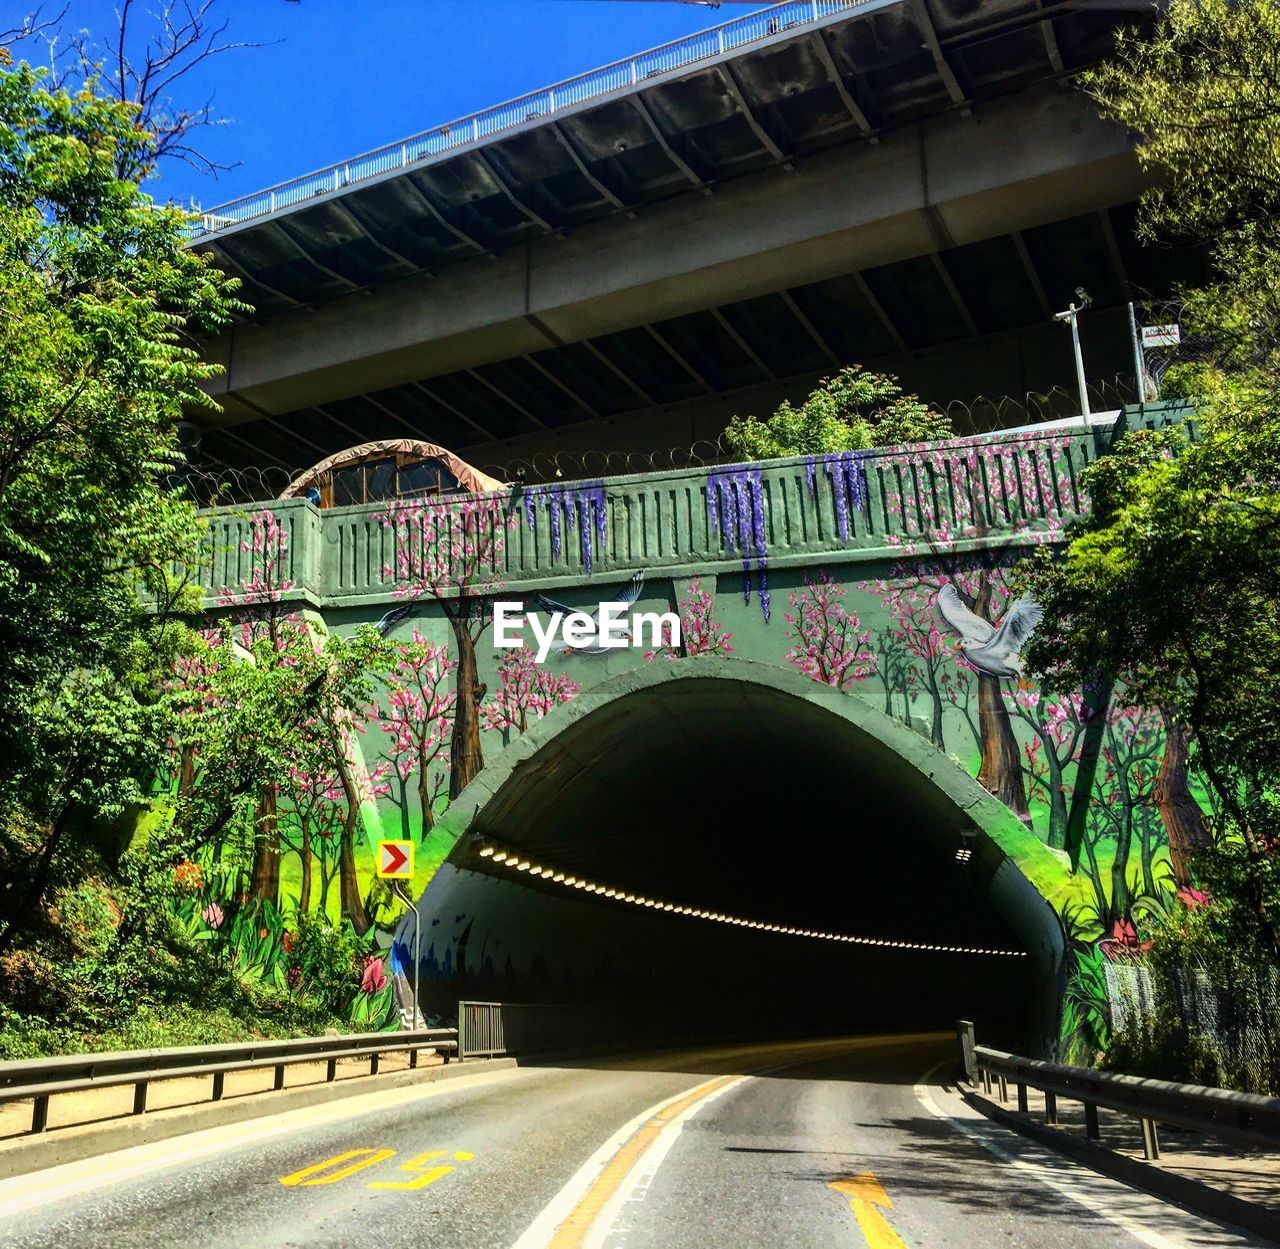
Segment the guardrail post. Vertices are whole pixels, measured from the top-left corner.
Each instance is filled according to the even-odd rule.
[[[336,1074],[337,1060],[334,1058],[330,1058],[327,1063],[326,1078],[326,1082],[333,1082],[336,1078]]]
[[[379,1061],[380,1055],[375,1051],[370,1057],[370,1075],[377,1075],[379,1070]]]
[[[410,1051],[409,1058],[409,1065],[410,1069],[416,1069],[418,1062],[419,1049],[415,1048]]]
[[[225,1073],[221,1072],[217,1072],[213,1074],[212,1101],[217,1101],[221,1100],[224,1094],[224,1079]]]
[[[1157,1125],[1154,1120],[1147,1118],[1141,1118],[1140,1122],[1142,1134],[1144,1158],[1150,1161],[1159,1160],[1160,1154]]]
[[[1086,1134],[1089,1140],[1100,1140],[1100,1133],[1098,1110],[1096,1104],[1087,1101],[1084,1106]]]
[[[998,1077],[999,1098],[1002,1103],[1007,1102],[1008,1098],[1007,1078],[1001,1073]]]
[[[967,1083],[976,1086],[977,1078],[974,1026],[971,1021],[959,1020],[956,1025],[957,1037],[962,1074]]]
[[[45,1131],[47,1127],[49,1097],[45,1094],[34,1098],[31,1128],[32,1133],[40,1133]]]
[[[1057,1112],[1056,1093],[1046,1090],[1044,1094],[1045,1106],[1045,1121],[1046,1125],[1057,1125],[1058,1121]]]
[[[148,1081],[140,1080],[135,1085],[132,1114],[139,1115],[145,1113],[147,1107]]]
[[[274,1074],[273,1089],[276,1091],[283,1089],[284,1085],[285,1066],[281,1064],[274,1067]]]
[[[1017,1108],[1020,1113],[1027,1113],[1029,1110],[1028,1095],[1027,1085],[1022,1082],[1017,1082]]]

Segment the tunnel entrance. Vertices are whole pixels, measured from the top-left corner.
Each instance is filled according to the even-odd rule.
[[[726,1033],[832,1032],[948,1027],[960,1016],[977,1019],[983,1035],[1042,1050],[1056,1023],[1056,974],[1062,948],[1053,912],[1002,851],[992,825],[1013,818],[925,740],[861,701],[772,667],[738,659],[662,664],[603,683],[515,743],[458,800],[465,834],[419,904],[424,926],[423,996],[442,1010],[458,998],[638,1005],[688,1020],[689,1032],[706,1032],[706,1017],[723,1021]]]

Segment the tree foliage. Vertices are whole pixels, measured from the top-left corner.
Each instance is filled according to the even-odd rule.
[[[753,416],[732,418],[723,438],[730,453],[747,461],[790,456],[824,454],[945,439],[953,435],[949,418],[915,396],[903,392],[896,377],[867,371],[855,364],[822,381],[798,409],[785,401],[772,416],[763,421]]]
[[[1041,551],[1026,573],[1048,621],[1028,650],[1031,665],[1051,680],[1097,681],[1100,674],[1128,685],[1127,699],[1162,709],[1194,734],[1197,763],[1216,793],[1224,818],[1220,829],[1244,847],[1241,889],[1264,941],[1275,952],[1280,918],[1280,625],[1280,239],[1272,218],[1280,197],[1280,13],[1268,0],[1173,0],[1151,40],[1121,39],[1116,61],[1091,76],[1090,88],[1107,114],[1138,131],[1140,160],[1159,180],[1143,201],[1142,226],[1151,236],[1190,235],[1207,243],[1216,279],[1203,289],[1184,292],[1183,323],[1213,346],[1208,360],[1172,376],[1174,389],[1197,394],[1198,425],[1164,433],[1132,432],[1086,473],[1093,512],[1075,528],[1062,558]]]
[[[152,138],[136,126],[133,108],[81,91],[74,95],[44,87],[36,71],[0,68],[0,758],[0,825],[7,870],[0,891],[0,942],[6,942],[48,880],[49,864],[69,833],[115,818],[139,800],[166,738],[170,706],[161,681],[184,641],[178,616],[199,602],[180,569],[192,567],[197,530],[193,508],[164,485],[175,459],[176,424],[185,406],[209,405],[200,385],[217,370],[199,359],[189,335],[224,325],[237,307],[236,283],[184,248],[185,217],[178,209],[157,205],[118,169],[142,161]]]

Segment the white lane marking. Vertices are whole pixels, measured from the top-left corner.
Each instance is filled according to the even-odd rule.
[[[682,1099],[706,1080],[698,1079],[680,1091],[646,1109],[618,1129],[593,1153],[541,1212],[513,1245],[511,1249],[542,1249],[581,1202],[606,1166],[631,1137],[652,1118],[670,1105]]]
[[[663,1126],[658,1135],[602,1210],[585,1242],[584,1249],[604,1249],[606,1242],[617,1230],[615,1226],[626,1203],[634,1198],[639,1190],[641,1199],[683,1130],[684,1125],[706,1106],[755,1076],[742,1076],[722,1086],[693,1104]]]
[[[204,1130],[61,1165],[0,1181],[0,1219],[80,1195],[97,1188],[192,1162],[204,1157],[249,1143],[255,1143],[335,1122],[345,1121],[468,1088],[474,1088],[531,1072],[512,1068],[405,1088],[377,1090],[324,1104]]]
[[[646,1109],[620,1128],[593,1153],[513,1245],[511,1249],[545,1249],[560,1227],[579,1205],[606,1166],[631,1137],[653,1117],[697,1087],[696,1083]],[[675,1131],[661,1133],[644,1157],[663,1146],[657,1162],[647,1176],[646,1185],[678,1137],[678,1128],[703,1105],[748,1080],[779,1070],[815,1060],[815,1054],[830,1049],[839,1052],[871,1047],[884,1041],[881,1036],[799,1043],[803,1053],[794,1059],[761,1067],[726,1084],[671,1121]],[[616,1193],[593,1225],[589,1246],[593,1249],[611,1230],[621,1203]],[[636,1191],[646,1170],[642,1158],[626,1181],[622,1186],[624,1195]]]
[[[1043,1148],[1018,1136],[974,1111],[974,1122],[983,1125],[983,1130],[940,1107],[932,1095],[927,1083],[940,1069],[953,1065],[954,1060],[944,1060],[924,1073],[914,1087],[917,1100],[935,1116],[945,1121],[1010,1166],[1029,1175],[1065,1197],[1118,1227],[1152,1249],[1185,1249],[1185,1242],[1166,1235],[1116,1209],[1113,1202],[1119,1195],[1164,1206],[1159,1200],[1108,1177],[1083,1169],[1066,1179],[1058,1168],[1017,1156],[990,1138],[997,1131],[1009,1132],[1011,1142],[1032,1153]],[[1245,1244],[1258,1243],[1240,1236],[1217,1243]],[[1179,1215],[1184,1213],[1180,1207],[1172,1207]],[[1214,1224],[1207,1223],[1207,1227],[1218,1230]]]

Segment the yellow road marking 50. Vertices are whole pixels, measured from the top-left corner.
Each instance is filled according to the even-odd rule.
[[[280,1178],[280,1185],[291,1187],[308,1187],[334,1183],[394,1157],[398,1151],[390,1148],[350,1150]],[[411,1180],[370,1182],[367,1188],[412,1191],[424,1188],[456,1169],[453,1165],[435,1162],[448,1156],[447,1150],[434,1150],[420,1154],[401,1164],[399,1170],[414,1176]],[[472,1160],[475,1154],[465,1151],[458,1151],[453,1154],[454,1161],[464,1162]]]
[[[333,1157],[280,1178],[281,1185],[307,1187],[333,1183],[393,1157],[397,1151],[389,1148],[377,1149],[357,1149]],[[357,1160],[326,1175],[328,1169],[353,1159]]]
[[[416,1175],[415,1179],[404,1181],[382,1181],[369,1183],[367,1187],[373,1189],[414,1190],[423,1188],[456,1169],[451,1165],[429,1165],[432,1160],[445,1157],[448,1151],[438,1150],[424,1153],[400,1165],[400,1171]]]

